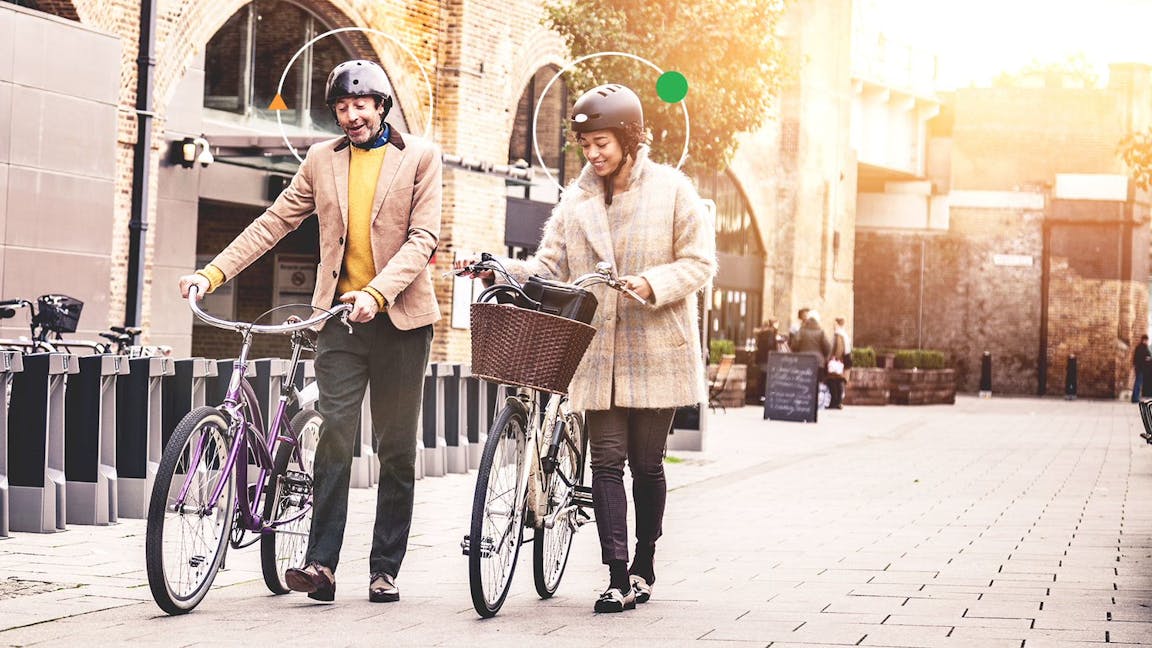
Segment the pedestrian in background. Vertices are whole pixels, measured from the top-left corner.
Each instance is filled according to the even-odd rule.
[[[847,381],[847,369],[851,367],[851,339],[845,329],[845,319],[841,317],[836,317],[832,342],[832,352],[827,364],[828,373],[827,382],[830,393],[830,409],[841,409]]]
[[[1131,402],[1136,403],[1140,400],[1145,382],[1146,374],[1152,370],[1152,352],[1149,348],[1149,336],[1145,334],[1141,336],[1139,344],[1135,347],[1132,358],[1132,363],[1134,375],[1134,383],[1131,398]]]
[[[799,333],[805,324],[809,315],[810,309],[805,307],[798,310],[797,315],[798,319],[796,323],[789,329],[788,342],[791,350],[795,352],[799,337]]]

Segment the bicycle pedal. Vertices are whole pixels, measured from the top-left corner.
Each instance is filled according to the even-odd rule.
[[[288,470],[281,477],[281,481],[287,493],[298,495],[307,495],[311,494],[313,481],[311,476],[304,472]]]
[[[593,504],[591,488],[586,486],[576,485],[573,490],[571,501],[574,504],[582,508],[585,507],[592,507]]]

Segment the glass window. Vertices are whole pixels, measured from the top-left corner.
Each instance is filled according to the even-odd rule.
[[[231,112],[249,118],[265,121],[276,121],[276,113],[268,108],[276,96],[281,76],[297,51],[315,36],[330,30],[320,19],[300,6],[287,0],[256,0],[234,14],[210,40],[206,49],[204,99],[205,108]],[[324,101],[324,86],[328,72],[340,62],[354,58],[339,35],[323,38],[297,57],[285,78],[281,94],[288,108],[280,114],[282,122],[303,128],[339,132]],[[405,131],[402,117],[396,110],[388,120]]]
[[[252,106],[256,115],[262,118],[275,120],[275,113],[267,108],[275,98],[280,78],[295,52],[307,41],[312,20],[310,15],[302,9],[290,3],[273,0],[258,0],[253,4],[255,8],[255,48],[254,53]],[[303,101],[301,72],[308,64],[302,55],[294,64],[285,78],[282,93],[288,108],[281,116],[287,122],[299,124]]]
[[[241,99],[246,95],[243,89],[246,73],[248,48],[246,44],[248,35],[249,9],[245,8],[230,17],[223,27],[211,38],[206,49],[204,101],[205,107],[234,112],[244,112],[245,102]]]
[[[39,10],[39,8],[34,0],[0,0],[0,2],[7,2],[15,5],[32,9]]]

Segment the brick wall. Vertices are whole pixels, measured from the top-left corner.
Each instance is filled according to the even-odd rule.
[[[991,352],[994,360],[993,391],[1003,393],[1035,394],[1040,334],[1040,288],[1042,228],[1040,214],[1004,210],[952,210],[952,230],[942,233],[863,231],[857,232],[855,274],[856,327],[854,344],[889,349],[918,347],[944,351],[957,372],[959,389],[976,392],[979,385],[980,359],[984,351]],[[996,254],[1031,256],[1031,266],[1000,266],[993,261]]]

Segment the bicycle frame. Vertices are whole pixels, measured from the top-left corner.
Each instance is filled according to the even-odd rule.
[[[293,399],[299,400],[294,382],[303,348],[300,330],[327,319],[332,313],[302,322],[279,326],[269,326],[228,322],[204,313],[198,306],[193,292],[189,301],[197,317],[218,327],[236,330],[242,334],[241,352],[235,361],[224,401],[218,408],[229,423],[228,434],[231,444],[222,474],[234,471],[239,524],[245,531],[261,532],[294,522],[307,514],[311,505],[311,498],[302,503],[300,512],[293,517],[280,520],[265,520],[252,507],[263,495],[269,472],[273,469],[275,452],[279,443],[289,443],[297,461],[302,461],[297,433],[286,425],[287,407]],[[246,378],[253,333],[289,332],[293,332],[290,369],[283,383],[274,413],[265,429],[256,401],[256,396]],[[193,462],[173,508],[181,509],[204,448],[205,438],[201,437],[197,443]],[[258,469],[251,492],[247,458],[251,452]],[[209,501],[217,502],[229,483],[225,478],[216,485]],[[210,508],[196,513],[207,515],[213,512]],[[347,312],[348,307],[342,307],[335,312]]]

